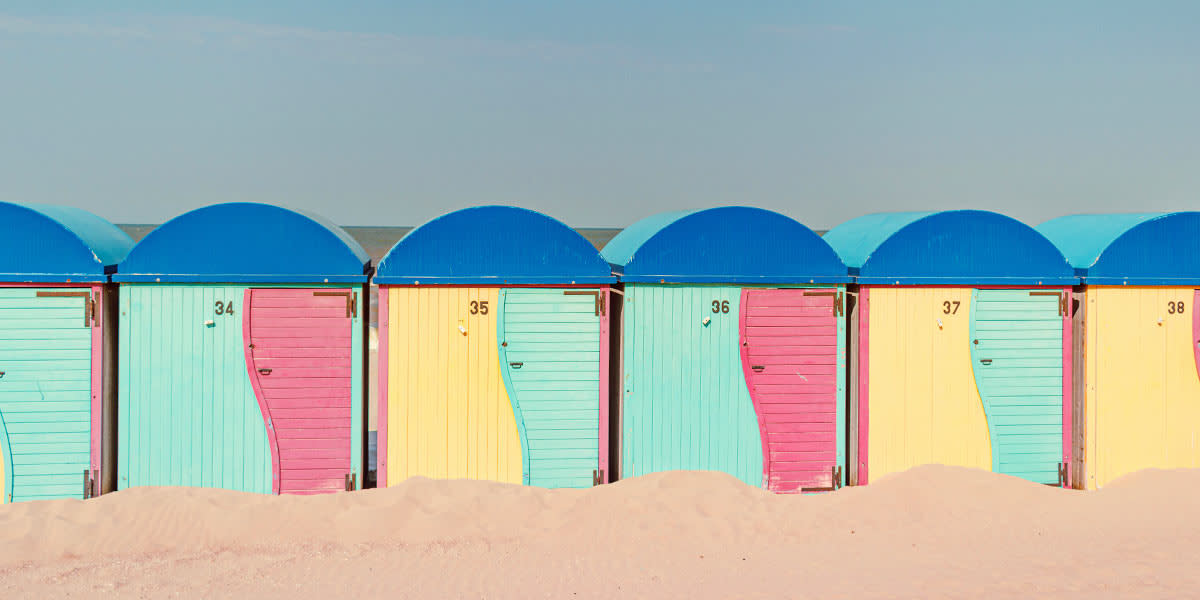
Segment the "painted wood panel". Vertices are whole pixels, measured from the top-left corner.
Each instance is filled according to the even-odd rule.
[[[1063,460],[1063,317],[1060,313],[1060,296],[1057,291],[1008,289],[982,289],[973,291],[971,307],[971,339],[972,364],[987,420],[991,442],[992,470],[1039,483],[1054,484],[1059,483],[1059,466]]]
[[[1087,312],[1085,344],[1085,486],[1093,490],[1133,471],[1148,468],[1200,468],[1200,378],[1197,374],[1195,347],[1200,340],[1193,315],[1197,298],[1193,287],[1112,287],[1090,286],[1086,290]]]
[[[975,380],[970,349],[971,288],[871,287],[870,292],[868,361],[870,372],[866,376],[869,416],[860,412],[860,419],[869,418],[866,449],[868,473],[859,472],[861,481],[872,480],[922,464],[935,463],[990,469],[992,462],[988,424]]]
[[[265,425],[271,450],[273,491],[277,493],[310,494],[345,490],[347,476],[353,472],[352,416],[359,405],[352,391],[353,373],[353,335],[355,321],[347,307],[355,293],[348,289],[310,289],[246,289],[243,317],[248,372],[266,420]]]
[[[622,478],[669,470],[712,470],[726,472],[753,486],[763,486],[763,451],[758,421],[742,369],[739,334],[741,287],[732,286],[639,285],[626,286],[624,304],[622,420]]]
[[[499,361],[521,439],[524,483],[541,487],[591,487],[600,468],[601,364],[601,305],[595,295],[605,293],[594,290],[550,288],[518,288],[501,290]]]
[[[83,498],[85,472],[91,468],[93,355],[94,325],[85,321],[85,303],[93,292],[90,288],[0,288],[0,450],[3,454],[0,481],[4,502],[61,498]],[[85,294],[89,297],[38,297],[39,292]]]
[[[832,290],[773,289],[745,289],[741,297],[742,361],[758,420],[763,446],[763,477],[768,489],[775,492],[798,492],[805,488],[831,488],[835,486],[834,468],[843,462],[843,438],[839,434],[845,419],[841,404],[844,373],[838,364],[842,330],[835,312],[835,295],[839,292]]]
[[[387,426],[380,428],[379,452],[386,485],[394,485],[411,476],[480,479],[522,483],[522,455],[517,425],[500,370],[496,319],[500,313],[498,288],[450,287],[396,287],[386,287],[387,330],[381,333],[381,356],[387,355],[385,409],[380,413]]]
[[[247,372],[242,317],[245,286],[128,284],[121,287],[118,394],[117,485],[119,489],[143,485],[215,487],[268,494],[272,491],[271,456],[262,414]]]

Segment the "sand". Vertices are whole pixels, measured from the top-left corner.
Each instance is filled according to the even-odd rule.
[[[414,479],[394,488],[320,497],[270,497],[216,490],[169,488],[132,489],[87,501],[67,500],[0,506],[0,587],[9,597],[83,597],[103,593],[118,597],[236,597],[275,598],[362,597],[441,598],[842,598],[1200,597],[1200,471],[1148,471],[1131,475],[1098,492],[1065,491],[981,471],[928,465],[863,486],[815,496],[774,496],[717,473],[664,473],[587,490],[546,490],[483,482]]]

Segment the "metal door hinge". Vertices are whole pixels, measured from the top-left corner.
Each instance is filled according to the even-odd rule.
[[[345,474],[345,491],[355,491],[357,488],[356,474],[350,473]]]
[[[98,496],[98,491],[96,488],[96,472],[88,469],[84,469],[83,476],[83,499],[89,499]]]
[[[595,316],[602,316],[606,315],[605,293],[598,291],[570,290],[566,290],[562,293],[567,296],[584,295],[589,295],[594,297],[594,312]]]
[[[314,291],[312,296],[322,297],[343,296],[346,300],[346,317],[349,318],[357,317],[357,292],[343,291]]]
[[[593,470],[593,486],[597,486],[604,483],[604,472],[603,468],[598,470]]]
[[[95,302],[90,292],[45,291],[38,291],[35,297],[79,297],[84,299],[84,327],[95,327]]]

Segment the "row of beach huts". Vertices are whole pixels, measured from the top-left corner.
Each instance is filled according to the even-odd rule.
[[[264,204],[218,204],[188,212],[158,227],[137,244],[113,224],[76,208],[0,203],[0,486],[4,501],[86,497],[136,486],[204,486],[265,493],[315,493],[395,484],[411,476],[485,479],[547,487],[584,487],[663,470],[716,470],[779,493],[856,486],[925,462],[979,467],[1049,485],[1093,489],[1142,467],[1200,467],[1200,311],[1200,213],[1081,215],[1055,219],[1034,228],[1000,214],[974,210],[866,215],[820,235],[790,217],[757,208],[729,207],[654,215],[626,228],[600,250],[558,220],[518,207],[486,206],[451,212],[409,232],[377,265],[344,230],[315,215]],[[378,380],[368,382],[369,293],[378,284]],[[378,385],[378,464],[367,464],[368,389]]]

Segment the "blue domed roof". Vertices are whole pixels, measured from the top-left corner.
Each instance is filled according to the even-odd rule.
[[[379,284],[416,285],[508,285],[605,284],[614,282],[610,269],[590,242],[565,224],[539,212],[511,206],[483,206],[459,210],[436,218],[412,230],[394,245],[381,261],[374,279]]]
[[[1032,228],[1014,219],[994,212],[974,210],[958,210],[938,212],[903,212],[870,214],[846,222],[829,231],[824,238],[844,260],[860,284],[936,285],[1071,285],[1077,282],[1073,270],[1063,255],[1049,240]]]
[[[808,227],[782,214],[757,208],[732,206],[689,211],[663,213],[638,221],[613,238],[603,249],[602,256],[612,265],[620,280],[627,282],[689,283],[760,283],[765,284],[836,283],[849,281],[846,268],[831,247]]]
[[[1096,214],[1073,215],[1052,219],[1036,228],[1057,245],[1088,284],[1105,285],[1200,285],[1200,212],[1186,211],[1166,213]]]
[[[133,245],[131,238],[113,224],[89,212],[72,207],[0,202],[0,221],[3,225],[5,235],[0,235],[0,282],[105,282]]]
[[[333,283],[366,282],[370,267],[370,258],[363,248],[341,228],[316,215],[271,205],[254,203],[227,203],[203,207],[176,217],[154,229],[134,247],[120,264],[113,280],[123,282],[304,283]]]

